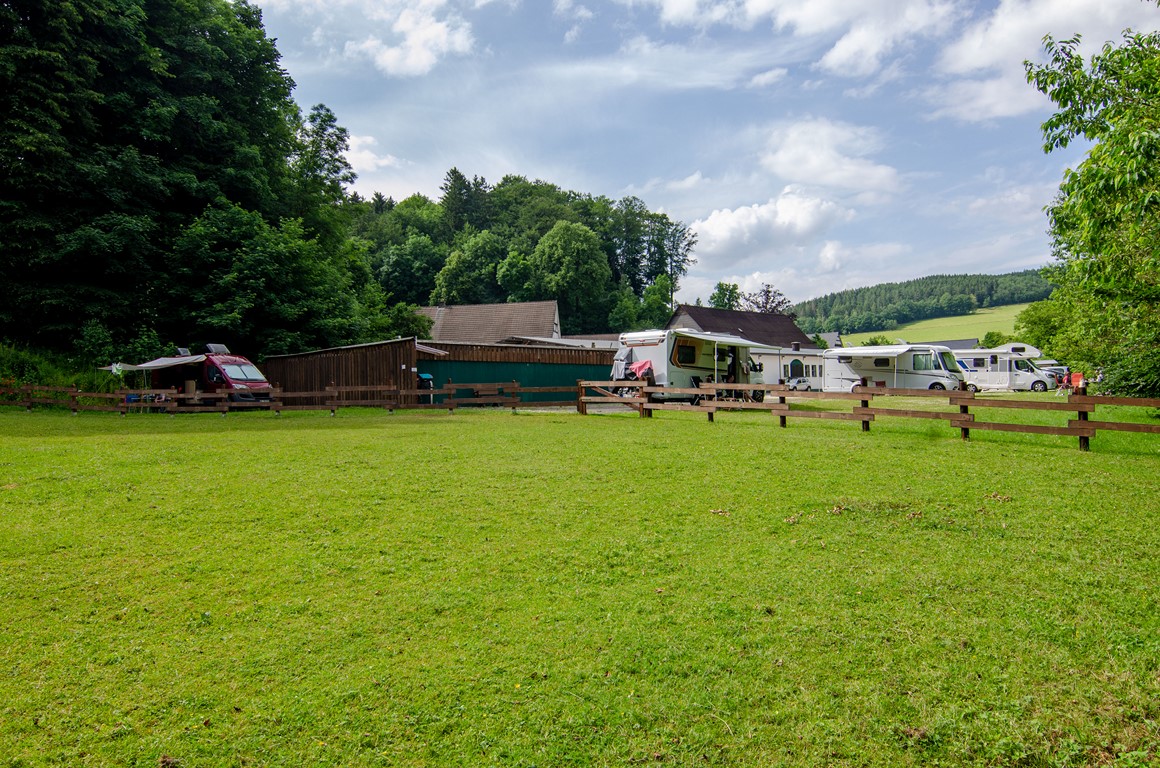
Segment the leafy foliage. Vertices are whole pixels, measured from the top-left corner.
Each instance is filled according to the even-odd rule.
[[[259,10],[244,0],[23,0],[0,4],[0,239],[0,337],[51,349],[130,356],[152,347],[230,340],[254,355],[357,340],[381,326],[382,288],[368,284],[370,251],[350,239],[346,187],[354,177],[345,159],[347,135],[331,111],[318,104],[304,120],[291,97],[293,82],[281,67],[275,43],[264,35]]]
[[[1060,41],[1044,38],[1049,61],[1042,65],[1027,64],[1027,79],[1057,105],[1057,112],[1042,125],[1046,152],[1063,146],[1080,137],[1094,143],[1081,165],[1065,173],[1058,195],[1048,210],[1056,262],[1047,275],[1059,287],[1046,308],[1037,309],[1027,320],[1043,333],[1046,349],[1089,373],[1102,368],[1109,390],[1139,394],[1160,395],[1160,367],[1153,360],[1160,341],[1160,33],[1139,34],[1126,31],[1121,45],[1107,44],[1087,61],[1078,53],[1079,37]]]

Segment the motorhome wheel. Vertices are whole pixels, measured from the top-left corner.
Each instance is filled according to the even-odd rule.
[[[936,382],[930,385],[929,389],[938,391],[945,390],[945,386],[942,383]]]
[[[1033,391],[1038,392],[1042,392],[1046,391],[1047,387],[1045,382],[1041,381],[1034,381],[1031,387]]]
[[[968,383],[966,389],[971,392],[975,393],[979,391],[979,388],[973,383]]]

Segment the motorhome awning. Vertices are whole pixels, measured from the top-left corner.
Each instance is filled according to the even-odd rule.
[[[737,336],[726,334],[702,332],[685,329],[671,329],[672,333],[677,336],[696,339],[713,343],[719,346],[735,346],[766,351],[779,352],[780,348],[774,347]]]
[[[154,370],[198,363],[206,360],[206,355],[194,355],[192,356],[170,357],[163,357],[137,365],[117,363],[107,366],[100,367],[99,370],[111,371],[115,373],[121,371]]]
[[[836,356],[865,358],[894,357],[915,349],[915,345],[885,345],[883,346],[857,347],[843,347],[825,350],[824,356],[832,357]],[[929,349],[929,345],[925,348]]]

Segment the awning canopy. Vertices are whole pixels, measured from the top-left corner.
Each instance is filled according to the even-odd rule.
[[[675,328],[670,331],[677,336],[696,339],[713,343],[719,346],[735,346],[772,352],[781,352],[780,348],[771,346],[730,334],[714,333]]]
[[[853,347],[843,347],[825,350],[824,356],[829,357],[839,356],[843,357],[876,358],[884,357],[893,358],[912,350],[930,351],[932,345],[885,345],[881,346]]]
[[[206,355],[193,355],[177,357],[163,357],[137,365],[117,363],[107,366],[100,367],[99,370],[107,370],[115,373],[121,371],[154,370],[199,363],[206,360]]]

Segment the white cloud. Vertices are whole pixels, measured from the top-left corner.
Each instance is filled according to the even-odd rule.
[[[303,38],[330,57],[339,51],[348,58],[368,59],[383,73],[392,76],[415,76],[427,74],[446,56],[468,54],[475,46],[471,26],[447,0],[256,0],[263,8],[284,13],[313,30]],[[473,4],[460,0],[456,5],[477,8],[489,4],[478,0]]]
[[[349,136],[349,149],[346,153],[346,158],[356,172],[361,175],[385,168],[398,167],[402,162],[396,157],[390,154],[380,155],[373,150],[378,141],[372,136]]]
[[[412,76],[425,74],[431,71],[442,57],[449,54],[466,54],[472,49],[473,41],[469,25],[457,18],[437,19],[427,8],[408,8],[401,11],[392,23],[390,31],[394,33],[395,44],[388,43],[373,34],[358,42],[351,41],[346,44],[345,51],[348,55],[369,57],[378,69],[388,75]]]
[[[639,35],[626,40],[616,52],[600,57],[592,57],[539,67],[534,74],[555,88],[588,91],[616,88],[646,88],[662,91],[681,91],[695,89],[732,89],[746,84],[752,79],[754,70],[767,70],[770,58],[779,54],[768,46],[748,47],[731,47],[704,41],[689,45],[659,42],[645,35]]]
[[[1049,33],[1060,40],[1081,32],[1085,55],[1094,52],[1106,41],[1120,39],[1122,29],[1130,26],[1142,31],[1160,29],[1160,16],[1151,4],[1137,0],[1002,0],[993,12],[967,27],[961,35],[944,49],[935,68],[951,80],[946,86],[928,89],[925,96],[936,106],[936,116],[949,116],[972,122],[1015,116],[1043,108],[1049,102],[1026,83],[1023,62],[1042,58],[1042,38]]]
[[[808,241],[836,222],[849,219],[853,213],[834,202],[807,195],[800,189],[791,186],[785,188],[778,197],[761,204],[754,204],[731,209],[716,209],[703,219],[693,222],[690,228],[698,234],[698,255],[703,261],[725,268],[780,248],[792,246]]]
[[[748,83],[749,87],[758,88],[767,87],[781,81],[787,76],[788,72],[787,68],[774,68],[760,73],[752,77]]]
[[[556,15],[572,21],[572,25],[565,34],[564,39],[566,43],[573,43],[578,39],[583,30],[583,25],[593,19],[595,15],[590,9],[583,5],[579,5],[571,0],[554,0],[553,10]]]
[[[662,23],[706,28],[715,25],[726,25],[746,29],[763,22],[772,22],[777,29],[791,29],[798,37],[834,40],[818,62],[819,67],[834,74],[849,76],[867,76],[877,71],[889,56],[915,39],[941,36],[962,14],[953,0],[775,0],[620,0],[631,6],[641,5],[656,7]]]
[[[882,148],[882,142],[877,129],[817,118],[784,125],[774,129],[770,137],[768,149],[761,157],[761,165],[786,181],[863,192],[892,193],[902,188],[897,169],[870,161],[867,157]]]

